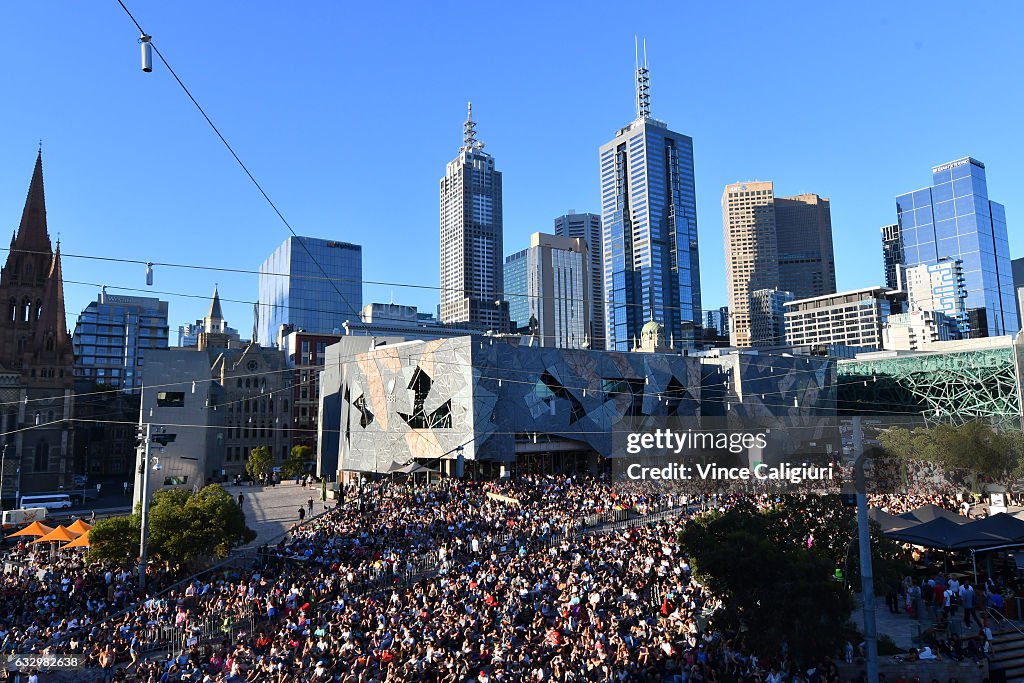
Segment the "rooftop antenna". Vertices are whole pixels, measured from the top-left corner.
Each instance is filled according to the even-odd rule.
[[[464,136],[462,149],[468,151],[482,147],[482,143],[479,143],[476,139],[476,124],[472,119],[472,105],[471,101],[467,103],[467,118],[464,124]]]
[[[647,119],[651,117],[650,104],[650,89],[649,74],[647,66],[646,44],[646,40],[643,41],[643,62],[642,67],[640,61],[640,48],[638,39],[635,35],[635,69],[636,91],[636,111],[638,120]]]

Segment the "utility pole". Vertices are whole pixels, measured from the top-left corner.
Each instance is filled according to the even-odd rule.
[[[147,557],[150,494],[149,487],[150,453],[152,424],[146,423],[143,431],[140,427],[140,435],[143,439],[142,450],[142,461],[140,503],[141,529],[138,574],[138,583],[140,591],[145,589]]]
[[[4,487],[3,488],[6,460],[6,455],[8,444],[4,442],[3,446],[2,455],[0,455],[0,512],[3,512],[3,503]],[[16,499],[15,501],[15,507],[18,507]]]
[[[870,545],[869,526],[864,469],[863,435],[860,415],[852,418],[853,424],[853,441],[855,457],[854,468],[857,508],[857,517],[862,593],[862,608],[866,649],[868,683],[878,683],[879,673],[875,611],[875,604],[873,588],[873,574]]]

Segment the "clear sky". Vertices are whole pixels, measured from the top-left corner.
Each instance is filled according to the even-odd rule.
[[[405,3],[126,0],[127,4],[300,234],[362,243],[366,280],[436,286],[439,280],[438,181],[460,144],[466,101],[472,99],[480,137],[504,174],[505,254],[525,248],[530,232],[552,230],[552,218],[568,210],[598,211],[598,147],[633,118],[633,34],[647,38],[653,115],[694,139],[704,307],[723,305],[726,299],[720,197],[725,183],[774,179],[777,194],[814,192],[831,198],[839,289],[883,283],[878,226],[895,220],[894,195],[929,184],[931,166],[970,154],[986,163],[991,198],[1007,206],[1012,256],[1022,256],[1024,216],[1021,128],[1024,2],[720,3],[674,2],[625,5],[621,2]],[[64,252],[255,270],[288,234],[162,66],[141,73],[136,30],[115,1],[4,0],[0,8],[0,225],[17,228],[38,142],[43,139],[49,226]],[[255,301],[256,275],[157,268],[153,288],[146,288],[144,267],[68,258],[64,262],[69,326],[103,283],[114,293],[169,292],[171,327],[203,316],[216,281],[225,300]],[[396,300],[433,311],[439,296],[430,289],[367,285],[363,302]],[[251,304],[224,302],[227,320],[246,335],[251,328]]]

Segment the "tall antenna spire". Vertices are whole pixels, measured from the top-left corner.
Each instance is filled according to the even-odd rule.
[[[641,67],[639,40],[635,35],[635,70],[636,92],[636,108],[637,120],[646,119],[651,118],[650,101],[650,85],[649,74],[647,66],[646,41],[643,41],[643,62]]]
[[[464,124],[464,129],[463,150],[471,150],[483,146],[476,139],[476,124],[472,119],[472,105],[470,100],[467,107],[467,118]]]

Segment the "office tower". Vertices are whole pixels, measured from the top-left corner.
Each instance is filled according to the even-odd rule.
[[[723,337],[728,339],[729,335],[729,310],[726,305],[717,309],[707,311],[705,315],[705,329],[709,329],[714,332],[716,336]]]
[[[66,327],[60,247],[59,240],[54,250],[48,233],[41,154],[36,160],[19,227],[11,242],[6,263],[0,274],[0,301],[7,302],[6,315],[0,316],[0,381],[3,385],[4,407],[0,414],[4,446],[9,449],[3,460],[3,489],[0,496],[9,500],[23,493],[71,488],[74,433],[73,390],[74,376],[72,343]]]
[[[830,200],[810,193],[793,196],[774,198],[774,205],[776,232],[776,251],[778,259],[779,289],[792,292],[796,297],[810,297],[836,292],[835,262],[833,248],[830,206]]]
[[[943,259],[936,263],[927,263],[905,269],[904,275],[909,311],[934,311],[942,313],[955,322],[964,338],[968,336],[970,331],[966,303],[966,290],[962,262],[958,259]]]
[[[591,213],[580,213],[570,210],[568,214],[555,218],[555,234],[562,237],[581,238],[586,241],[590,257],[590,298],[591,302],[590,323],[590,348],[597,350],[605,349],[605,331],[603,283],[603,257],[601,216]],[[506,291],[515,292],[506,280]],[[509,302],[511,307],[512,301],[510,297]]]
[[[526,248],[506,257],[503,269],[503,274],[511,327],[514,332],[529,333],[530,313],[530,308],[527,290],[527,255],[530,249]]]
[[[109,295],[103,290],[95,302],[90,302],[78,317],[72,340],[75,359],[74,369],[75,378],[130,391],[142,388],[145,356],[150,349],[167,349],[169,340],[168,315],[168,302],[149,297]]]
[[[985,165],[969,156],[932,168],[932,185],[897,196],[896,201],[899,226],[903,242],[904,262],[908,268],[926,263],[937,263],[944,258],[961,260],[967,293],[966,305],[978,327],[972,327],[971,335],[992,336],[1016,333],[1019,329],[1015,304],[1004,207],[988,198]]]
[[[821,296],[835,291],[835,274],[829,200],[814,194],[804,194],[791,197],[775,197],[772,181],[729,184],[723,194],[722,201],[729,308],[732,314],[731,344],[743,347],[779,343],[778,339],[760,339],[752,332],[750,320],[750,295],[760,290],[778,290],[791,292],[798,298]],[[771,335],[769,328],[762,326],[761,330]]]
[[[442,323],[484,331],[506,332],[509,327],[508,303],[504,300],[503,268],[502,175],[495,168],[494,158],[483,151],[484,144],[476,139],[476,127],[470,106],[464,129],[463,143],[456,158],[447,164],[445,175],[440,182],[440,240],[441,302],[440,319]]]
[[[794,300],[796,296],[791,292],[774,288],[755,290],[749,294],[749,310],[752,345],[757,346],[777,346],[785,344],[785,304]]]
[[[288,237],[261,266],[259,278],[259,307],[258,342],[265,346],[275,346],[281,325],[287,325],[313,333],[331,333],[342,328],[344,321],[359,319],[362,302],[362,277],[361,246],[344,242],[308,237]]]
[[[613,139],[600,147],[600,167],[606,350],[629,351],[645,324],[653,318],[665,326],[666,335],[678,344],[691,345],[701,337],[701,299],[692,138],[669,130],[667,124],[651,117],[649,78],[645,55],[644,65],[636,68],[636,120],[617,131]]]
[[[891,314],[901,312],[901,293],[877,286],[786,302],[785,325],[786,343],[793,346],[812,345],[835,345],[871,348],[877,350],[882,348],[883,329]]]
[[[881,227],[884,266],[886,286],[892,289],[902,289],[903,285],[899,269],[904,263],[903,244],[899,223]]]
[[[533,233],[529,248],[508,257],[505,265],[507,275],[517,280],[525,280],[524,296],[517,296],[510,300],[510,312],[515,311],[517,327],[525,334],[535,335],[541,347],[586,348],[589,340],[591,302],[589,297],[590,261],[587,243],[583,238],[571,238],[541,233]]]

